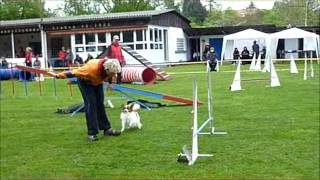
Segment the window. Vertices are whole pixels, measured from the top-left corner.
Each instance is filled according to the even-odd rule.
[[[108,48],[105,46],[98,46],[98,51],[103,52]]]
[[[125,31],[127,32],[123,32],[123,41],[124,43],[129,42],[133,42],[134,41],[133,38],[133,31]]]
[[[136,50],[144,49],[143,48],[143,44],[136,44]]]
[[[88,46],[90,47],[86,47],[86,52],[95,52],[96,48],[95,46]]]
[[[76,50],[76,52],[84,52],[84,48],[82,47],[77,47]]]
[[[98,33],[98,43],[106,43],[106,37],[105,33]]]
[[[143,41],[143,34],[142,30],[137,30],[136,33],[136,41]]]
[[[150,34],[150,41],[153,41],[153,29],[151,29],[149,30]]]
[[[177,51],[184,51],[185,50],[184,47],[184,38],[177,38],[176,41]]]
[[[75,44],[83,44],[83,38],[82,34],[76,34],[75,37]]]
[[[158,42],[159,41],[158,36],[158,29],[155,29],[154,32],[155,38],[155,42]]]
[[[95,44],[95,34],[89,33],[91,34],[85,34],[85,38],[86,44],[91,44],[89,45],[94,44]]]
[[[143,30],[144,35],[144,39],[142,40],[146,41],[146,30]]]
[[[161,43],[162,39],[162,30],[159,30],[159,40]]]

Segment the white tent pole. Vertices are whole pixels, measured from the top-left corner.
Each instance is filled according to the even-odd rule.
[[[15,47],[14,38],[14,34],[15,33],[11,32],[11,38],[12,52],[12,56],[14,62],[15,60]]]
[[[311,52],[310,66],[310,77],[313,78],[314,76],[313,61],[312,63],[313,59],[313,54],[311,50],[310,54]]]

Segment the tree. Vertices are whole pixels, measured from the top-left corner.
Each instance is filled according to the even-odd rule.
[[[156,9],[154,7],[150,5],[150,0],[112,0],[112,1],[114,5],[111,11],[112,12],[122,12],[139,11],[148,10],[152,10]]]
[[[236,25],[240,22],[240,18],[239,14],[235,11],[230,9],[223,11],[216,9],[215,9],[208,13],[208,17],[205,19],[204,24],[206,26],[229,26]]]
[[[97,1],[85,0],[65,0],[64,13],[68,15],[75,15],[73,16],[80,15],[97,14],[101,13],[101,7]]]
[[[49,14],[45,11],[41,11],[45,8],[43,8],[43,2],[42,4],[40,0],[4,0],[0,1],[0,20],[6,20],[25,19],[32,18],[47,17]]]
[[[207,16],[207,12],[205,8],[201,3],[200,0],[184,0],[183,3],[182,11],[183,15],[187,17],[187,18],[191,18],[195,20],[195,23],[200,24],[202,24],[205,19]]]
[[[289,24],[299,26],[304,26],[305,24],[310,25],[319,25],[320,22],[319,17],[319,12],[312,11],[313,6],[310,4],[313,4],[313,1],[309,0],[310,1],[292,0],[284,0],[282,1],[276,1],[272,10],[267,12],[263,19],[263,23],[267,23],[274,24],[278,26],[285,26]]]

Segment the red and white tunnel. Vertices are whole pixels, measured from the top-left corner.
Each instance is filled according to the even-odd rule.
[[[156,73],[152,68],[144,67],[123,67],[122,70],[122,76],[121,81],[125,83],[140,82],[141,82],[145,84],[152,84],[155,82],[156,78]]]

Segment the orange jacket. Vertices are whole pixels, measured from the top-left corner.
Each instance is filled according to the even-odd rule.
[[[65,72],[66,77],[77,77],[82,80],[88,81],[91,84],[95,86],[102,84],[105,79],[107,76],[103,66],[103,63],[107,60],[101,59],[93,59],[89,61],[86,64],[78,69],[71,70],[73,71],[71,72]]]

